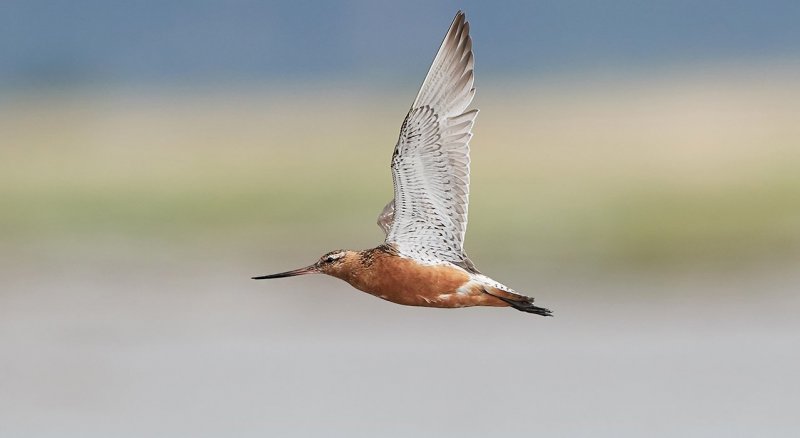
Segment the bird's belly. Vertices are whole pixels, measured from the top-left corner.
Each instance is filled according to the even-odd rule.
[[[388,301],[404,305],[447,308],[475,306],[505,306],[506,304],[492,296],[484,293],[479,287],[471,286],[471,278],[469,273],[456,267],[445,265],[423,265],[407,259],[397,259],[390,265],[383,264],[374,266],[366,273],[347,281],[356,288]]]

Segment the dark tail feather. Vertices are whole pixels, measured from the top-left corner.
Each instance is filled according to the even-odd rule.
[[[526,296],[508,293],[507,295],[513,295],[513,298],[509,297],[505,297],[498,294],[491,293],[484,289],[484,292],[497,298],[503,301],[512,307],[522,312],[531,313],[543,316],[553,316],[551,311],[548,309],[533,305],[534,299]]]
[[[529,301],[515,301],[502,298],[498,297],[499,298],[507,303],[512,307],[516,309],[527,313],[531,313],[543,316],[553,316],[551,310],[533,305],[533,298]]]

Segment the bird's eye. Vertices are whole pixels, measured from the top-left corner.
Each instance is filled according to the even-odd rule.
[[[343,252],[336,252],[338,253],[334,253],[326,255],[322,258],[322,261],[326,263],[331,263],[339,259],[343,256]]]

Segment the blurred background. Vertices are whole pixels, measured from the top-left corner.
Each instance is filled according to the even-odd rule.
[[[800,3],[792,1],[587,1],[482,2],[474,1],[339,2],[9,1],[0,4],[0,436],[531,436],[798,436],[800,394],[800,271]],[[383,239],[374,218],[392,195],[389,159],[402,120],[457,9],[471,21],[475,52],[478,119],[472,144],[472,191],[466,248],[480,269],[555,311],[548,319],[504,309],[476,308],[451,311],[397,306],[353,290],[344,283],[321,275],[259,283],[248,277],[305,266],[330,249],[373,247]]]

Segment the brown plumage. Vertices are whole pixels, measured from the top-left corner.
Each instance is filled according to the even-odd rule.
[[[388,301],[403,305],[446,308],[453,308],[477,306],[512,307],[525,312],[549,316],[551,311],[533,305],[533,299],[516,293],[480,274],[475,274],[453,264],[443,264],[427,265],[410,258],[402,257],[392,245],[386,244],[371,249],[360,251],[344,250],[334,251],[324,255],[314,264],[304,268],[277,274],[255,277],[253,279],[265,279],[280,278],[315,273],[321,273],[344,280],[357,289]]]
[[[471,130],[478,112],[467,108],[474,97],[472,40],[469,35],[469,25],[460,10],[450,27],[416,98],[402,125],[400,135],[392,156],[392,169],[395,196],[384,208],[378,218],[378,224],[386,235],[385,243],[375,248],[361,251],[342,250],[328,253],[312,266],[278,274],[254,277],[258,279],[280,278],[313,273],[322,273],[342,279],[357,289],[389,301],[404,305],[449,308],[476,306],[511,307],[525,312],[549,316],[549,310],[533,305],[533,300],[480,273],[462,248],[466,229],[469,186],[469,142],[472,136]]]

